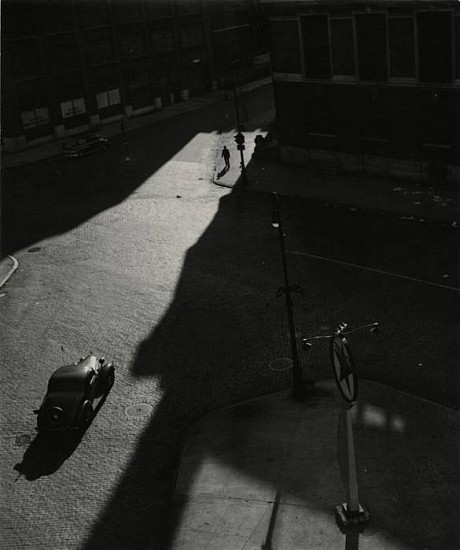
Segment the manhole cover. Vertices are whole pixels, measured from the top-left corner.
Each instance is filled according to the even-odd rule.
[[[15,439],[15,445],[20,447],[28,445],[31,441],[32,440],[32,436],[28,434],[19,434],[21,435],[17,435]]]
[[[42,247],[33,247],[27,250],[29,251],[26,252],[32,253],[40,251]]]
[[[274,360],[269,363],[269,368],[274,371],[284,371],[288,370],[292,368],[292,360],[288,358],[280,358]]]
[[[149,415],[152,412],[153,408],[152,406],[146,403],[141,403],[128,407],[125,412],[127,416],[134,417],[141,417]]]

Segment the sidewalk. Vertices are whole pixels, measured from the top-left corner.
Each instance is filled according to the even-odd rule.
[[[177,523],[171,548],[175,550],[227,549],[326,550],[344,549],[349,550],[452,550],[460,547],[460,472],[458,448],[460,431],[460,413],[368,381],[360,381],[360,391],[355,409],[354,431],[360,498],[360,502],[371,515],[370,523],[363,527],[342,532],[335,520],[335,507],[346,501],[344,479],[346,450],[344,416],[338,391],[331,379],[317,382],[317,396],[310,402],[296,402],[284,391],[215,411],[195,424],[190,432],[183,451],[176,484],[175,499]]]
[[[188,112],[192,112],[223,100],[224,91],[218,90],[209,93],[203,96],[193,98],[170,105],[143,115],[136,116],[125,119],[125,128],[128,133],[134,130],[140,129],[177,116]],[[2,168],[11,168],[33,163],[48,158],[62,154],[61,140],[49,142],[15,153],[2,152]],[[121,134],[121,119],[102,126],[96,130],[102,136],[108,138]],[[241,93],[247,92],[259,87],[267,85],[271,83],[271,78],[266,78],[242,85],[236,89]]]
[[[415,221],[434,221],[448,223],[456,227],[460,216],[460,192],[455,190],[441,189],[427,183],[421,183],[364,176],[357,176],[335,173],[320,172],[316,170],[285,164],[275,160],[253,158],[255,136],[259,134],[265,136],[268,131],[257,129],[245,132],[245,147],[244,154],[248,184],[245,188],[252,191],[275,192],[281,195],[296,196],[310,200],[344,206],[353,209],[362,209],[396,214]],[[217,154],[214,184],[230,188],[242,188],[240,162],[240,153],[236,148],[234,134],[222,136],[221,145]],[[224,144],[231,152],[231,167],[228,172],[222,173],[224,162],[220,155]],[[251,120],[251,127],[266,127],[266,120],[255,121]]]

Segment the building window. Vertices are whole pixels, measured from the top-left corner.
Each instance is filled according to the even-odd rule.
[[[14,76],[18,78],[34,77],[40,75],[42,71],[40,58],[38,48],[36,42],[27,41],[27,44],[18,44],[14,45],[18,48],[12,55],[12,61],[11,65]]]
[[[451,16],[450,12],[421,12],[417,14],[417,19],[419,62],[419,75],[420,81],[429,83],[434,82],[452,82],[452,35]]]
[[[18,0],[12,1],[5,1],[1,3],[2,33],[6,38],[10,39],[20,38],[28,36],[32,36],[36,34],[36,26],[34,9],[31,4],[26,5]]]
[[[147,17],[151,19],[155,19],[158,17],[166,17],[171,15],[171,4],[170,0],[155,0],[153,1],[146,1],[145,6]]]
[[[86,49],[86,59],[89,64],[101,64],[113,60],[114,56],[113,42],[110,30],[108,29],[100,29],[87,32],[86,33],[87,42],[85,47]]]
[[[113,89],[106,91],[97,93],[96,96],[97,105],[98,109],[103,109],[113,105],[116,105],[121,103],[120,93],[119,89]]]
[[[127,57],[136,57],[144,54],[145,52],[143,41],[143,38],[141,32],[137,33],[133,32],[122,34],[120,41],[120,49],[122,56]]]
[[[344,75],[351,76],[355,75],[354,51],[353,34],[353,21],[350,19],[331,19],[331,36],[333,67],[333,75]]]
[[[456,80],[460,80],[460,17],[455,17],[454,21],[455,25],[454,30],[455,28],[455,59],[456,63],[455,72],[455,76]]]
[[[414,40],[414,31],[413,18],[398,18],[388,18],[389,45],[390,61],[390,76],[400,78],[409,77],[415,77]]]
[[[125,68],[126,72],[126,77],[129,84],[134,84],[147,82],[149,79],[149,69],[148,64],[141,60],[130,62]]]
[[[188,48],[202,45],[204,40],[203,29],[201,24],[195,24],[180,28],[181,46],[184,48]]]
[[[86,106],[84,98],[78,98],[62,102],[60,104],[62,116],[64,118],[68,118],[78,116],[86,112]]]
[[[115,16],[116,21],[119,23],[138,21],[142,19],[142,11],[140,3],[133,1],[121,0],[113,4],[113,12]]]
[[[328,19],[326,15],[317,15],[313,16],[307,16],[301,18],[303,44],[304,48],[305,68],[305,74],[310,77],[317,78],[329,78],[331,73],[328,23]]]
[[[67,1],[57,0],[41,0],[40,4],[36,12],[36,17],[39,24],[42,27],[49,33],[62,33],[73,29],[73,20],[71,3]]]
[[[227,59],[230,63],[234,61],[240,61],[240,51],[239,36],[232,36],[227,39],[226,46],[228,47],[226,48],[227,52]]]
[[[24,129],[37,128],[35,127],[46,126],[50,124],[50,118],[48,108],[44,107],[39,108],[24,112],[21,113],[21,117]]]
[[[155,53],[168,52],[174,50],[174,37],[171,29],[153,29],[151,35],[152,47]]]
[[[271,53],[272,68],[274,72],[289,73],[301,73],[301,66],[299,48],[299,33],[297,21],[271,21],[271,34],[272,38]]]
[[[107,25],[109,22],[109,8],[107,0],[79,0],[76,4],[79,11],[81,22],[83,27],[88,28]]]
[[[386,41],[386,16],[382,14],[356,15],[357,42],[358,50],[359,76],[361,80],[385,80],[387,76]]]
[[[49,54],[49,57],[55,68],[58,72],[77,68],[80,64],[80,56],[77,43],[70,43],[68,44],[52,44]]]
[[[201,0],[175,0],[174,5],[174,10],[176,15],[195,15],[201,13]]]

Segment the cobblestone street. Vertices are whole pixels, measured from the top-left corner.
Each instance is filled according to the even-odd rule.
[[[180,448],[191,422],[219,407],[290,386],[290,372],[270,369],[271,360],[290,356],[283,300],[275,295],[282,282],[278,242],[270,222],[272,204],[270,194],[217,187],[211,181],[222,130],[231,131],[232,105],[222,103],[130,134],[132,163],[124,162],[122,142],[115,140],[108,151],[72,164],[56,159],[7,173],[9,189],[6,218],[7,251],[18,259],[19,269],[2,289],[0,312],[2,336],[1,381],[5,397],[0,420],[3,446],[0,455],[3,495],[0,511],[4,519],[1,547],[62,550],[165,549],[174,520],[169,512]],[[351,214],[299,199],[285,198],[284,204],[292,280],[304,286],[307,295],[295,298],[296,319],[300,333],[326,332],[343,319],[351,325],[380,321],[383,335],[372,341],[369,334],[354,340],[361,375],[452,406],[458,406],[457,343],[458,292],[316,260],[308,255],[327,255],[344,261],[431,280],[443,270],[456,280],[455,229],[434,225],[422,233],[400,218],[377,221],[372,213]],[[71,363],[90,351],[116,364],[116,384],[81,441],[34,440],[35,410],[41,403],[49,376],[59,365]],[[302,354],[302,363],[315,362],[315,378],[330,377],[327,354],[322,346],[315,346],[310,358]],[[151,414],[141,417],[127,416],[126,409],[139,403],[152,406]],[[261,103],[261,117],[266,120],[265,105],[255,92],[248,104],[251,116],[256,117],[254,105]]]

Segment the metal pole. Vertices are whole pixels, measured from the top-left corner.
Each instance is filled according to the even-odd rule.
[[[239,107],[238,103],[236,86],[235,83],[233,88],[234,94],[234,98],[236,115],[237,127],[237,134],[241,133],[241,129],[239,113]],[[245,163],[244,158],[243,149],[240,149],[241,170],[243,183],[247,183],[247,179]]]
[[[281,252],[285,289],[285,295],[287,314],[290,334],[292,361],[293,361],[293,395],[300,397],[304,395],[304,389],[302,383],[302,373],[298,355],[294,321],[293,310],[291,295],[291,288],[289,284],[285,246],[285,235],[283,230],[282,217],[278,195],[273,192],[274,209],[277,214],[278,224],[278,232]]]
[[[359,503],[358,486],[355,454],[353,433],[352,412],[355,404],[351,405],[344,405],[347,407],[346,412],[346,426],[347,448],[348,475],[347,498],[347,510],[349,515],[353,516],[359,514]]]

